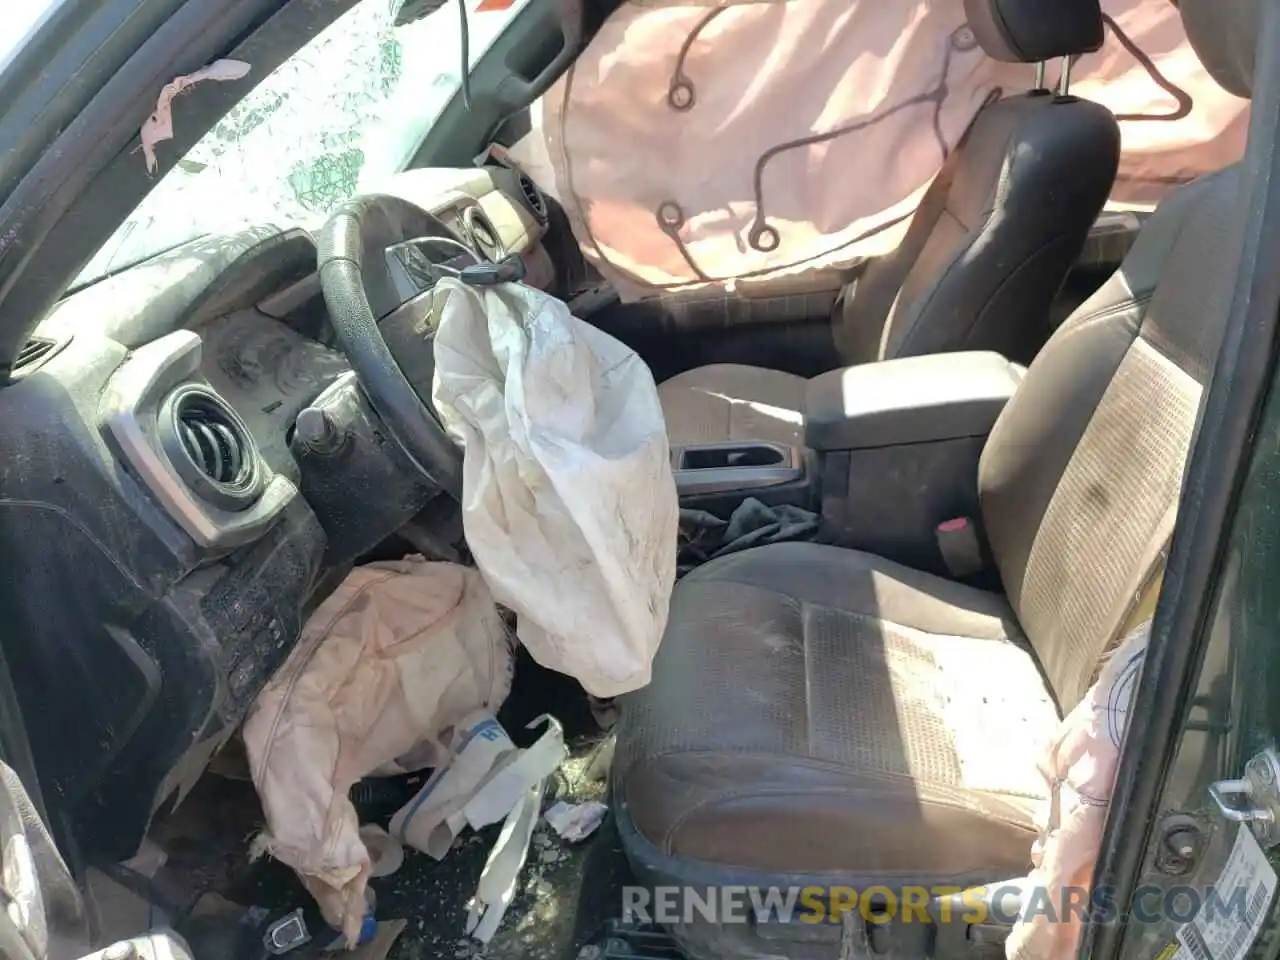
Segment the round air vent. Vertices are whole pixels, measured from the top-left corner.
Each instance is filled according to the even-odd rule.
[[[529,177],[523,174],[518,174],[517,181],[523,198],[526,204],[539,221],[545,221],[547,216],[546,204],[541,192]]]
[[[38,336],[32,336],[24,344],[12,362],[9,375],[11,379],[17,379],[36,370],[65,346],[67,341],[60,341]]]
[[[179,475],[196,494],[214,506],[233,511],[246,509],[259,497],[264,481],[264,470],[258,449],[246,425],[224,400],[209,388],[191,383],[173,392],[162,406],[159,421],[160,438],[166,453]]]

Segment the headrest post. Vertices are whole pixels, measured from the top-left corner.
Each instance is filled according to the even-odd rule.
[[[1046,62],[1042,60],[1035,63],[1035,84],[1033,89],[1038,90],[1045,90],[1046,68]]]
[[[1062,58],[1062,64],[1060,77],[1057,92],[1059,96],[1068,96],[1070,89],[1072,61],[1072,57],[1068,55]]]

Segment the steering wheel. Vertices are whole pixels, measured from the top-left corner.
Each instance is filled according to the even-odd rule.
[[[447,493],[460,500],[462,485],[462,450],[445,429],[432,405],[430,394],[430,374],[434,367],[429,338],[419,337],[414,349],[426,354],[413,357],[414,383],[410,382],[379,327],[379,321],[404,304],[403,286],[398,288],[386,250],[411,238],[438,237],[455,240],[443,222],[415,205],[389,194],[355,197],[336,211],[321,229],[318,242],[318,269],[322,290],[336,338],[369,401],[395,441],[420,471]]]

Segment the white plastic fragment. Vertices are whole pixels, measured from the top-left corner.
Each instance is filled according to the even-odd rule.
[[[516,748],[498,721],[490,714],[478,711],[457,727],[449,746],[451,759],[439,767],[425,785],[391,820],[391,833],[406,844],[439,860],[445,857],[462,828],[478,829],[505,819],[517,806],[528,789],[551,774],[566,757],[562,728],[555,718],[545,715],[530,723],[530,729],[546,722],[547,730],[534,745],[524,751]]]
[[[448,747],[452,758],[440,767],[416,795],[390,821],[393,836],[439,860],[446,855],[459,832],[467,826],[477,829],[504,820],[503,829],[489,856],[468,912],[465,931],[482,943],[490,942],[513,898],[537,820],[546,780],[566,758],[562,727],[554,717],[543,714],[528,725],[529,730],[545,724],[546,731],[529,749],[517,749],[499,722],[490,714],[478,712],[457,727]]]
[[[533,729],[546,723],[547,730],[532,746],[521,751],[513,761],[501,767],[476,795],[468,802],[465,810],[469,824],[475,829],[497,822],[508,814],[527,788],[535,783],[543,781],[557,769],[567,756],[562,727],[554,717],[544,714],[532,721],[526,729]]]
[[[560,838],[572,842],[578,842],[587,838],[601,825],[608,809],[606,804],[596,801],[590,801],[574,804],[561,801],[552,806],[544,815],[547,822]]]
[[[495,934],[514,896],[519,874],[526,861],[531,838],[537,820],[545,783],[545,778],[531,785],[508,815],[499,838],[491,852],[481,876],[475,896],[469,906],[465,931],[485,945]]]
[[[251,66],[243,61],[220,59],[190,74],[177,77],[162,88],[158,97],[155,110],[144,123],[140,131],[140,138],[148,172],[153,173],[157,170],[156,144],[173,138],[172,102],[175,98],[194,85],[207,80],[224,82],[242,79],[250,72]]]
[[[168,853],[151,839],[144,839],[135,856],[121,864],[131,871],[152,880],[167,861]]]

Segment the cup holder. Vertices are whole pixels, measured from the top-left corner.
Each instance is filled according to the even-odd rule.
[[[800,480],[804,474],[803,454],[797,448],[766,442],[730,442],[684,446],[672,450],[672,465],[680,496],[729,491],[747,491]]]
[[[770,445],[754,445],[745,445],[693,447],[684,448],[683,457],[676,469],[693,470],[779,466],[787,461],[786,451],[782,448]]]

